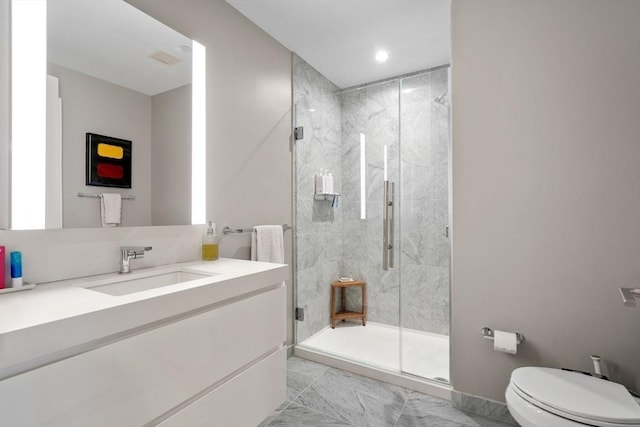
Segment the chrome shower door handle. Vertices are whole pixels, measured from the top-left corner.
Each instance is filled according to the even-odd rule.
[[[387,180],[384,181],[383,194],[383,256],[382,265],[384,271],[394,267],[394,212],[394,183]]]
[[[389,224],[388,212],[389,182],[384,180],[383,189],[383,236],[382,267],[385,271],[389,269],[388,262],[389,259],[388,254],[389,235],[389,231],[388,222]]]
[[[389,267],[394,269],[394,246],[395,240],[394,236],[395,232],[394,228],[395,216],[395,204],[394,200],[395,186],[395,182],[390,182],[389,194],[388,207],[390,209],[389,228],[388,247]]]

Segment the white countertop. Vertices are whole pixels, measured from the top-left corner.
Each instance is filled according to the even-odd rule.
[[[288,265],[222,258],[216,261],[183,263],[135,270],[130,277],[135,277],[171,271],[178,267],[183,271],[204,274],[215,274],[203,278],[119,296],[115,296],[84,288],[122,277],[114,273],[36,285],[36,289],[0,295],[0,379],[33,368],[44,356],[67,351],[75,346],[80,352],[80,347],[95,344],[125,331],[215,304],[269,287],[286,280],[288,276]]]

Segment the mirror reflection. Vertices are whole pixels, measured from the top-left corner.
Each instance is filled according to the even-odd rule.
[[[97,1],[58,0],[47,2],[47,73],[46,228],[101,227],[100,193],[117,193],[122,195],[120,226],[176,225],[191,224],[192,56],[192,41],[121,0],[107,0]],[[94,149],[100,168],[88,163],[87,134],[107,136],[115,140],[131,141],[129,152],[102,144]],[[130,189],[126,184],[119,186],[117,176],[130,172]],[[123,170],[118,161],[130,153],[130,170]],[[115,179],[95,179],[101,173]],[[21,214],[13,210],[12,219]]]

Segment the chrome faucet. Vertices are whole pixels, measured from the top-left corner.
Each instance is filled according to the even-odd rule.
[[[120,265],[120,269],[119,273],[122,274],[131,273],[130,264],[130,259],[144,258],[144,252],[152,250],[152,247],[120,247],[121,254]]]

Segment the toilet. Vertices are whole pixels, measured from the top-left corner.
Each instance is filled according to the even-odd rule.
[[[558,369],[538,367],[522,367],[514,370],[505,393],[507,406],[514,419],[523,427],[583,427],[587,426],[608,427],[640,427],[640,405],[622,385],[577,372],[566,371]]]

